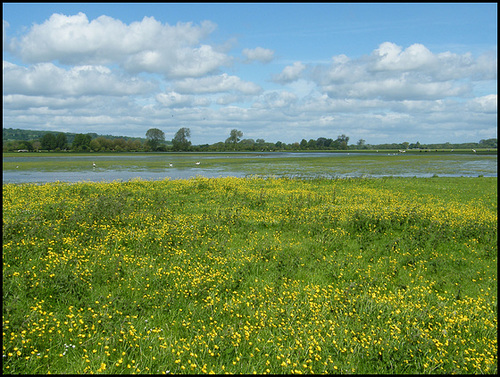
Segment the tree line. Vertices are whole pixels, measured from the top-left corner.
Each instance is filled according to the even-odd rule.
[[[61,151],[84,152],[155,152],[182,151],[205,152],[240,151],[268,151],[347,150],[354,150],[397,149],[401,150],[416,149],[424,150],[433,149],[497,148],[497,139],[493,138],[469,143],[453,144],[449,143],[433,144],[425,144],[404,142],[372,145],[361,139],[354,144],[349,145],[349,137],[343,134],[334,139],[322,137],[292,143],[276,142],[267,142],[263,139],[243,139],[243,132],[236,129],[231,130],[228,138],[223,141],[212,144],[192,145],[190,140],[191,134],[190,128],[179,128],[172,140],[166,140],[164,132],[156,127],[148,129],[144,138],[119,137],[108,135],[104,136],[93,133],[79,134],[56,132],[3,129],[3,151]]]

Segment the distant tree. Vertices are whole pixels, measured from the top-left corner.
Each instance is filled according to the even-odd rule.
[[[263,139],[257,139],[256,142],[258,144],[264,144],[265,142],[265,140]]]
[[[126,151],[127,149],[127,145],[125,139],[121,138],[118,138],[113,140],[113,148],[117,151]]]
[[[32,151],[34,150],[33,143],[29,141],[23,140],[22,139],[19,143],[19,148],[17,149],[22,149],[30,151]]]
[[[316,140],[316,147],[319,149],[328,149],[332,145],[333,141],[331,138],[327,138],[321,137]]]
[[[67,135],[61,132],[55,136],[55,142],[56,148],[58,148],[62,150],[65,150],[67,147],[68,142],[67,141]]]
[[[360,149],[364,149],[366,145],[366,141],[363,139],[359,139],[357,143],[357,145]]]
[[[325,143],[327,139],[323,137],[321,137],[316,140],[316,145],[318,149],[323,149],[321,148],[325,147]]]
[[[37,151],[41,149],[41,143],[38,139],[37,141],[33,141],[32,143],[33,149]]]
[[[176,151],[185,151],[189,150],[191,146],[191,142],[187,139],[190,137],[190,129],[188,128],[182,128],[177,131],[177,132],[172,140],[173,148]]]
[[[56,138],[53,133],[47,133],[43,135],[40,141],[41,141],[41,143],[42,149],[49,150],[53,150],[57,148]]]
[[[307,149],[308,143],[306,139],[302,139],[300,143],[300,149]]]
[[[146,133],[147,142],[150,147],[153,151],[158,149],[161,143],[165,140],[165,136],[164,132],[157,128],[150,128]]]
[[[255,144],[255,140],[253,139],[242,139],[240,143],[244,145],[253,145]]]
[[[77,151],[85,151],[89,149],[90,147],[90,142],[92,141],[92,137],[88,134],[76,134],[72,144],[72,149],[73,149]]]
[[[236,129],[232,129],[230,132],[230,137],[227,139],[226,139],[225,143],[229,143],[236,144],[241,140],[239,139],[243,136],[243,132]]]
[[[334,149],[346,150],[348,149],[348,145],[349,137],[347,137],[347,136],[343,134],[339,136],[338,137],[332,144]]]
[[[101,151],[101,145],[99,139],[100,138],[95,138],[97,139],[92,139],[89,145],[90,149],[93,151],[97,152]]]
[[[480,147],[485,148],[497,148],[497,138],[493,138],[485,140],[483,139],[479,141],[479,143]]]
[[[137,140],[128,140],[127,143],[128,150],[133,151],[138,151],[141,149],[142,145],[141,141]]]

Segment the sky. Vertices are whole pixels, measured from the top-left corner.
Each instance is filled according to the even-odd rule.
[[[3,3],[3,127],[60,132],[91,133],[120,136],[144,137],[149,128],[158,128],[164,132],[166,140],[171,140],[180,128],[189,128],[193,145],[210,144],[227,140],[232,129],[242,130],[244,139],[291,143],[323,137],[335,139],[340,135],[348,135],[350,145],[363,140],[368,144],[401,143],[464,143],[497,137],[497,3],[121,3]]]

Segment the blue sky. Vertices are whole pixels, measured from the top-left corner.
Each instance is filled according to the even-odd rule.
[[[49,4],[3,3],[3,113],[4,127],[145,137],[148,128],[160,128],[170,140],[180,127],[190,127],[192,144],[213,143],[226,140],[232,128],[241,129],[244,138],[291,143],[321,137],[334,138],[345,133],[353,144],[362,139],[371,144],[398,142],[466,142],[497,137],[497,3],[469,4],[389,4],[287,3],[263,4],[213,3],[147,4],[55,3]]]

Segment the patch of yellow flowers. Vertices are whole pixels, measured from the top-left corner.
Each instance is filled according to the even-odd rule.
[[[288,179],[198,178],[185,180],[29,185],[3,185],[4,236],[3,241],[3,372],[8,373],[130,373],[382,373],[495,373],[497,364],[496,245],[485,247],[480,235],[468,236],[480,228],[496,234],[496,207],[450,198],[424,196],[372,180],[297,181]],[[459,291],[464,282],[445,269],[457,265],[474,294]],[[455,279],[450,283],[435,278],[442,272]],[[424,239],[428,229],[440,229],[434,233],[435,240]],[[402,232],[411,232],[412,237],[401,241]],[[439,244],[453,245],[452,249],[442,249]]]

